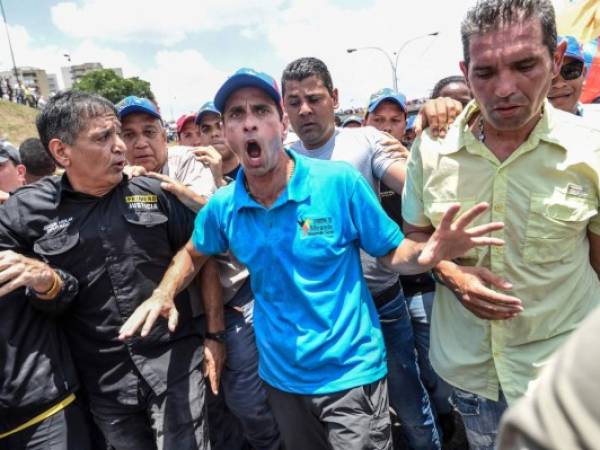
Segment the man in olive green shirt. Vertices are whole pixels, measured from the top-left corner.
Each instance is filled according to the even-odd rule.
[[[491,207],[481,221],[505,221],[505,229],[493,234],[507,241],[503,248],[478,249],[457,262],[462,268],[451,262],[440,264],[437,273],[448,287],[441,286],[436,292],[432,323],[430,358],[435,371],[454,387],[453,402],[463,417],[471,449],[493,449],[499,420],[506,406],[524,394],[550,356],[600,301],[600,218],[597,213],[600,194],[600,130],[591,128],[578,118],[554,109],[545,99],[552,79],[560,70],[565,44],[557,46],[554,13],[550,0],[480,0],[463,21],[464,61],[461,66],[475,99],[456,120],[443,140],[424,133],[414,145],[407,168],[407,180],[402,203],[406,234],[425,239],[439,223],[440,217],[450,204],[460,202],[465,209],[481,201],[489,202]]]

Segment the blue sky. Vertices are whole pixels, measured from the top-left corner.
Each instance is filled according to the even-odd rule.
[[[400,48],[406,40],[436,31],[440,36],[417,39],[406,46],[401,53],[398,71],[399,88],[409,97],[426,96],[439,78],[458,73],[458,63],[461,57],[459,30],[460,20],[473,0],[169,0],[3,0],[18,65],[36,66],[57,74],[61,83],[60,67],[66,65],[65,53],[71,54],[73,63],[100,62],[106,67],[122,67],[125,76],[138,76],[149,81],[167,118],[194,110],[212,96],[225,77],[240,67],[253,67],[279,78],[286,63],[300,56],[315,56],[323,59],[331,71],[335,85],[339,88],[342,107],[364,105],[372,92],[392,84],[390,65],[382,53],[366,50],[348,54],[345,49],[352,47],[378,46],[391,54]],[[0,31],[0,70],[8,70],[11,65],[4,30]]]

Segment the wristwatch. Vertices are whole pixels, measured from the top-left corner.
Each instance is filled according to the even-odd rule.
[[[226,334],[225,330],[221,330],[223,331],[211,332],[205,332],[204,336],[206,340],[207,339],[210,339],[220,343],[225,343],[226,339]]]

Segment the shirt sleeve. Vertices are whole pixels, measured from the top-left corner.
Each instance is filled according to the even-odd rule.
[[[588,230],[592,233],[598,235],[600,235],[600,211],[597,212],[599,213],[595,215],[590,221],[588,225]]]
[[[394,155],[387,151],[385,146],[382,143],[390,139],[389,137],[382,132],[372,127],[366,127],[365,129],[366,135],[370,145],[372,153],[372,173],[376,179],[381,180],[390,166],[398,160]]]
[[[196,218],[194,226],[194,230],[192,236],[192,242],[196,250],[206,255],[212,255],[225,252],[229,247],[228,241],[224,232],[223,221],[219,213],[220,208],[217,198],[213,198],[208,203],[199,213]]]
[[[0,206],[0,251],[9,250],[24,252],[24,250],[29,254],[30,241],[27,228],[22,224],[22,215],[25,211],[20,206],[18,196],[11,195],[7,201]]]
[[[175,178],[197,194],[207,198],[209,198],[215,193],[217,188],[211,171],[200,162],[196,160],[191,152],[187,151],[179,160],[180,164],[177,168]]]
[[[363,176],[358,174],[355,181],[353,191],[350,200],[350,209],[353,223],[359,238],[361,248],[373,257],[377,257],[385,255],[400,244],[404,237],[398,226],[385,212],[381,206],[376,195]]]
[[[402,196],[402,216],[404,221],[414,226],[423,227],[430,226],[431,223],[425,213],[423,199],[423,168],[420,149],[421,138],[417,138],[412,147],[409,158],[407,163],[406,180]]]
[[[168,216],[167,229],[168,237],[172,247],[175,252],[182,248],[192,235],[194,224],[194,220],[195,216],[194,212],[182,203],[173,195],[167,192],[161,191],[167,203]]]

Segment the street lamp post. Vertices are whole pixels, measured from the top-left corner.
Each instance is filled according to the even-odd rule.
[[[402,44],[397,51],[392,54],[395,55],[395,59],[392,58],[387,51],[380,47],[374,46],[355,48],[348,48],[346,53],[351,53],[356,52],[362,50],[375,50],[381,52],[385,56],[389,63],[391,68],[392,74],[393,88],[396,92],[398,91],[397,78],[397,68],[400,54],[405,47],[410,43],[416,40],[426,37],[432,36],[436,36],[440,33],[436,31],[411,38],[402,43]]]
[[[13,65],[13,69],[16,80],[18,85],[20,86],[20,84],[17,67],[16,64],[13,50],[10,38],[9,30],[8,29],[8,25],[4,9],[2,2],[2,0],[0,0],[0,8],[5,25],[6,32],[8,44]]]

